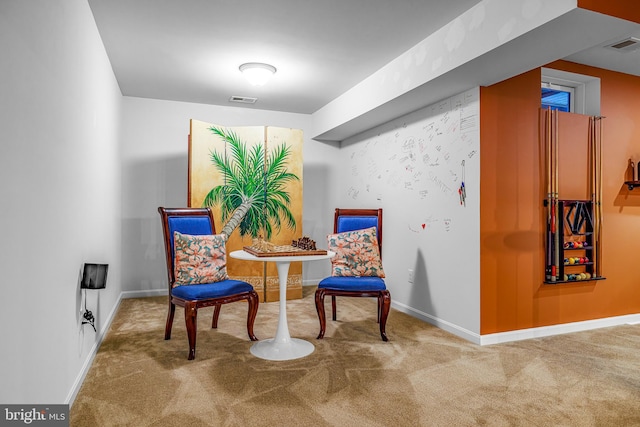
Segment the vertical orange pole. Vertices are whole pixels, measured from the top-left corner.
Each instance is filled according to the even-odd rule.
[[[547,263],[546,267],[547,275],[547,280],[551,281],[555,281],[555,276],[552,265],[553,265],[553,242],[550,240],[553,238],[552,229],[552,220],[553,216],[552,209],[553,200],[552,187],[552,154],[551,131],[551,109],[549,108],[545,110],[545,131],[544,135],[545,141],[545,155],[547,198],[547,212],[548,220],[547,225],[548,229],[546,238],[547,252]]]
[[[588,136],[589,150],[589,176],[590,180],[589,184],[592,204],[593,221],[592,232],[592,247],[593,277],[596,278],[598,273],[597,266],[597,258],[598,254],[597,241],[597,204],[596,189],[597,185],[596,180],[597,179],[596,168],[597,163],[596,158],[595,133],[595,117],[589,117],[589,132]]]
[[[603,125],[603,121],[604,117],[599,117],[598,145],[598,215],[598,236],[599,255],[597,259],[597,266],[598,274],[601,275],[602,273],[602,223],[603,219],[602,212],[602,143]]]
[[[554,262],[556,273],[556,277],[560,272],[560,233],[562,232],[562,228],[558,222],[558,216],[561,214],[558,211],[558,153],[559,135],[558,128],[559,124],[558,119],[559,114],[558,110],[555,110],[554,131],[554,135],[553,142],[554,146],[553,150],[554,154],[554,159],[553,196],[554,212],[555,210],[554,219],[555,227],[553,239],[555,248],[554,257]],[[564,280],[561,276],[558,280]]]

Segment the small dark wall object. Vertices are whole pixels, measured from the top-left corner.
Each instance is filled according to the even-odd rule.
[[[81,282],[81,289],[104,289],[106,285],[108,269],[108,264],[85,263],[84,265],[83,276]],[[96,333],[97,331],[95,324],[95,318],[92,312],[86,308],[86,292],[85,294],[85,311],[83,315],[83,319],[82,324],[90,324],[93,328]]]
[[[83,275],[81,283],[81,288],[86,289],[102,289],[106,287],[106,283],[108,270],[108,264],[99,264],[85,263]]]

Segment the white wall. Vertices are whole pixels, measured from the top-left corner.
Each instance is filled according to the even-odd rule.
[[[325,241],[326,234],[332,231],[332,217],[331,189],[326,184],[329,171],[325,161],[336,157],[337,147],[317,142],[309,139],[310,116],[261,110],[124,97],[123,142],[123,185],[122,189],[123,219],[122,241],[123,289],[134,295],[148,295],[167,292],[166,271],[159,216],[157,210],[158,206],[175,207],[185,207],[187,202],[188,147],[189,121],[193,119],[225,126],[245,126],[262,125],[302,129],[304,134],[303,204],[303,232],[318,242]],[[303,281],[307,284],[316,284],[323,277],[329,274],[329,266],[322,263],[310,263],[303,268]]]
[[[2,235],[0,242],[0,259],[3,303],[0,318],[2,342],[0,349],[0,403],[65,403],[97,340],[97,335],[89,325],[81,326],[81,295],[79,284],[83,262],[109,263],[108,289],[88,293],[87,307],[94,312],[100,332],[120,293],[120,173],[118,144],[121,96],[86,0],[0,1],[0,138],[2,149],[0,160],[0,187]]]
[[[420,318],[467,339],[478,340],[480,330],[480,292],[479,155],[479,87],[427,107],[344,141],[340,155],[344,160],[338,170],[340,186],[335,187],[340,207],[383,208],[383,264],[393,307]],[[464,179],[467,197],[462,206],[458,190]],[[414,283],[409,283],[409,269],[414,271]]]

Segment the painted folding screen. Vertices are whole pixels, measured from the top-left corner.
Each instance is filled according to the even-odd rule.
[[[302,237],[303,177],[303,134],[301,130],[288,128],[253,126],[245,127],[225,127],[192,119],[190,124],[189,155],[188,204],[192,207],[212,206],[217,230],[219,234],[235,210],[244,201],[249,210],[242,223],[231,233],[227,245],[227,253],[252,244],[252,239],[261,236],[272,243],[282,245]],[[263,301],[277,301],[279,297],[279,283],[275,264],[243,261],[228,257],[227,269],[230,277],[248,282],[253,285]],[[302,298],[302,263],[291,263],[287,285],[287,299]]]

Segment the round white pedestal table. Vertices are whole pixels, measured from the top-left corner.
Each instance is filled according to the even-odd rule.
[[[304,262],[322,260],[332,258],[336,253],[328,251],[326,255],[305,255],[283,256],[262,256],[258,257],[243,250],[238,250],[230,253],[229,256],[233,258],[248,261],[275,262],[277,269],[279,281],[279,311],[278,324],[275,337],[270,339],[261,340],[253,344],[250,351],[254,356],[268,360],[290,360],[304,357],[312,353],[315,348],[313,344],[305,340],[291,337],[289,332],[288,325],[286,305],[286,293],[288,272],[290,263],[299,261]]]

